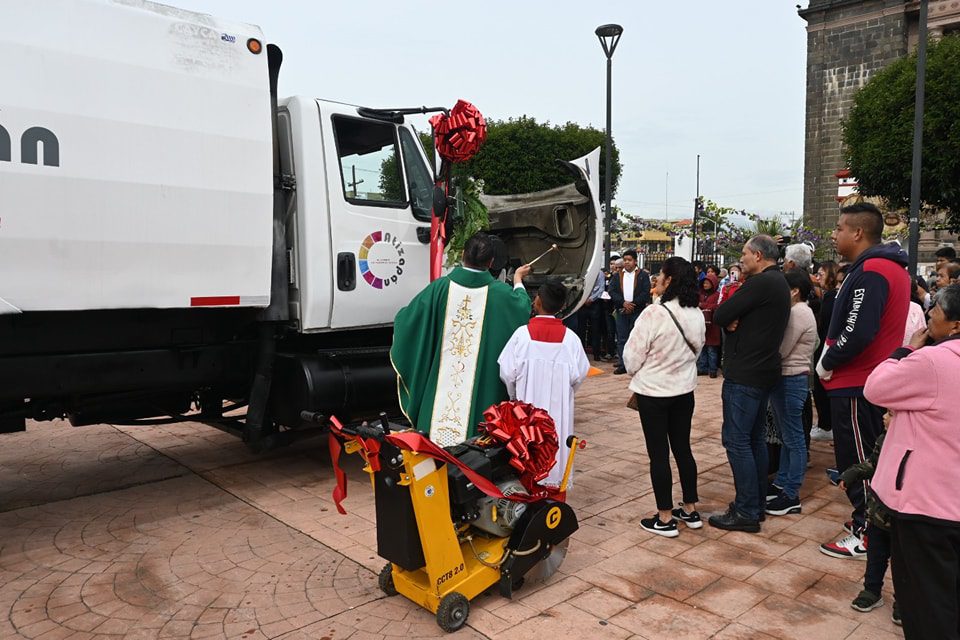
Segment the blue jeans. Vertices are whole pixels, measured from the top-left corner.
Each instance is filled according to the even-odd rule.
[[[700,354],[697,361],[697,369],[699,374],[708,373],[716,374],[719,364],[719,346],[713,346],[705,345]]]
[[[617,351],[618,353],[618,366],[625,367],[623,360],[623,349],[640,313],[639,307],[633,314],[625,314],[621,311],[616,314]]]
[[[807,462],[807,452],[802,417],[803,410],[808,394],[808,374],[781,376],[780,381],[770,394],[770,401],[776,421],[780,429],[783,444],[780,453],[779,469],[775,482],[789,498],[798,498],[805,474]]]
[[[770,390],[724,380],[721,393],[723,408],[722,440],[734,478],[736,495],[733,505],[739,515],[754,521],[758,521],[766,506],[766,481],[768,458],[765,436],[766,408]]]

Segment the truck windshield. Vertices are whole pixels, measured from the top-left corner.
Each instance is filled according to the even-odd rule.
[[[433,181],[432,174],[424,161],[418,144],[412,133],[406,127],[400,127],[400,144],[406,170],[409,194],[413,215],[420,220],[430,220],[432,213],[432,201]]]

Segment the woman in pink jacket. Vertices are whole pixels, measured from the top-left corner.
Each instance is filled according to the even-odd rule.
[[[864,395],[871,402],[887,408],[893,415],[872,482],[872,488],[878,498],[892,513],[892,564],[894,585],[901,608],[905,638],[949,640],[960,638],[960,470],[960,422],[957,418],[956,394],[960,388],[960,287],[955,284],[940,290],[926,330],[917,332],[909,346],[899,349],[875,368],[866,381]],[[923,347],[929,337],[935,343]]]

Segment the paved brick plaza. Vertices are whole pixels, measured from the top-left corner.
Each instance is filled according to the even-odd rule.
[[[264,456],[254,456],[235,438],[201,425],[124,428],[103,425],[74,429],[62,423],[31,424],[26,433],[0,436],[0,638],[199,638],[356,640],[442,636],[431,615],[399,597],[386,598],[377,590],[375,573],[384,562],[376,556],[371,488],[353,455],[347,517],[336,514],[330,496],[332,473],[321,441],[308,442]],[[580,456],[572,502],[581,520],[565,563],[547,584],[524,588],[512,602],[491,594],[473,602],[468,626],[457,638],[556,638],[878,640],[903,636],[889,620],[890,604],[864,615],[848,606],[858,591],[864,562],[827,558],[816,546],[836,534],[849,511],[839,491],[828,484],[822,470],[833,459],[830,445],[815,442],[810,473],[802,493],[804,515],[768,519],[761,535],[683,529],[678,539],[657,538],[639,529],[638,520],[654,509],[639,419],[624,406],[626,377],[615,377],[608,373],[589,379],[577,397],[577,426],[590,445]],[[720,511],[734,492],[719,434],[719,380],[700,379],[693,438],[701,479],[702,512]]]

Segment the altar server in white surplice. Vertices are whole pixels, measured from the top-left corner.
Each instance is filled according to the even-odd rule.
[[[562,284],[549,282],[540,287],[533,304],[536,315],[529,324],[516,330],[499,356],[500,376],[513,400],[525,402],[546,410],[555,422],[559,443],[557,462],[541,485],[559,487],[569,454],[565,439],[574,432],[574,392],[585,379],[590,368],[580,338],[555,316],[563,309],[567,290]],[[568,489],[573,485],[571,476]]]

